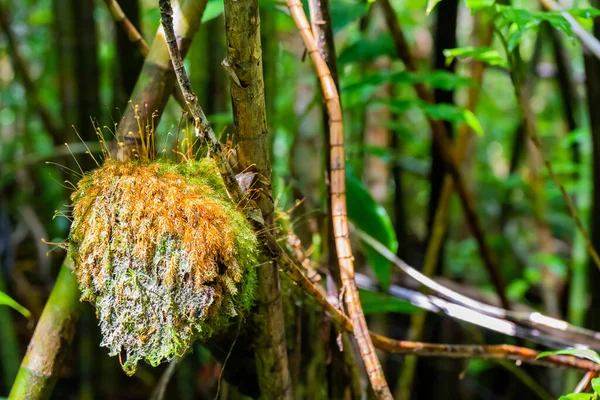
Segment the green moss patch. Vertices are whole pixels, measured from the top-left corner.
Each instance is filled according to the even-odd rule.
[[[139,361],[144,360],[153,366],[183,354],[195,339],[205,339],[231,322],[233,317],[245,315],[252,303],[256,277],[257,243],[251,226],[230,200],[212,159],[203,159],[179,164],[167,162],[120,162],[109,160],[100,168],[85,175],[78,184],[78,189],[73,195],[73,221],[70,234],[70,251],[75,264],[75,274],[82,292],[82,299],[95,304],[103,337],[101,345],[108,347],[111,355],[120,355],[125,373],[133,374]]]

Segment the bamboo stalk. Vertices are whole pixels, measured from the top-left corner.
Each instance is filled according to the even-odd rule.
[[[173,71],[163,28],[159,26],[132,95],[132,107],[127,107],[119,124],[116,135],[119,140],[118,147],[113,150],[116,159],[123,160],[132,156],[132,152],[141,140],[138,130],[138,123],[133,106],[139,105],[141,117],[148,120],[154,117],[155,125],[157,125],[169,98],[173,92],[176,79]],[[175,10],[175,19],[183,22],[177,25],[176,35],[181,45],[181,54],[186,54],[192,39],[198,28],[208,0],[179,0],[179,6]]]
[[[271,182],[272,176],[271,164],[269,158],[269,140],[264,85],[262,51],[260,35],[260,21],[258,0],[224,0],[224,11],[227,42],[227,55],[222,64],[229,75],[237,149],[238,171],[256,170],[258,177],[252,187],[253,196],[261,212],[264,223],[264,231],[274,232],[274,207]],[[261,397],[272,399],[293,399],[292,382],[286,344],[285,326],[277,261],[269,256],[268,245],[264,243],[260,258],[260,265],[257,269],[258,285],[255,294],[256,312],[253,316],[254,333],[253,338]]]
[[[137,46],[141,54],[146,58],[150,52],[150,48],[139,31],[136,28],[126,15],[120,6],[117,0],[104,0],[111,15],[116,22],[120,24],[131,42]],[[183,110],[187,110],[187,106],[182,93],[178,86],[173,87],[172,95],[177,102],[182,108]]]
[[[60,368],[74,336],[81,308],[79,301],[79,291],[78,286],[71,272],[72,264],[71,258],[66,258],[62,266],[53,290],[45,306],[17,375],[9,396],[9,400],[29,400],[48,399],[56,382]]]
[[[299,0],[287,0],[287,4],[310,56],[320,81],[329,114],[329,129],[331,137],[331,177],[331,191],[333,227],[344,296],[349,315],[355,326],[354,334],[356,339],[372,386],[377,398],[384,399],[392,398],[380,363],[375,352],[375,349],[368,334],[368,330],[358,294],[358,290],[354,281],[354,266],[349,234],[346,205],[345,178],[345,164],[342,117],[338,93],[333,79],[325,61],[322,56],[303,9],[302,4]]]
[[[312,31],[316,40],[319,51],[329,69],[336,87],[339,91],[336,50],[329,4],[329,0],[310,0],[308,4]],[[326,254],[327,259],[326,264],[332,279],[328,287],[329,295],[338,296],[341,283],[341,276],[337,256],[332,217],[332,200],[330,192],[331,174],[331,153],[325,150],[322,158],[324,163],[327,206],[325,211],[327,216],[321,223],[320,229],[321,235],[325,238],[323,250]],[[341,358],[338,362],[346,365],[349,372],[348,376],[354,399],[360,399],[364,391],[356,361],[360,356],[352,341],[352,336],[347,332],[342,332],[342,348],[346,350],[341,353],[335,351],[331,356]],[[331,149],[330,117],[327,105],[322,103],[323,127],[323,141],[324,149]],[[330,382],[332,393],[344,393],[348,385],[348,379],[332,375]]]

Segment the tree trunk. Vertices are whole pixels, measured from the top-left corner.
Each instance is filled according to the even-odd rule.
[[[230,86],[237,143],[238,170],[254,169],[259,175],[254,186],[256,190],[256,200],[268,229],[273,228],[274,214],[271,180],[271,165],[269,159],[268,138],[260,37],[260,21],[257,0],[225,0],[225,20],[228,48],[227,56],[223,63],[230,77]],[[284,319],[277,263],[269,258],[269,251],[264,247],[260,260],[261,264],[258,268],[258,285],[256,293],[256,311],[253,320],[256,330],[253,338],[261,397],[267,399],[292,399],[292,392],[285,338]]]

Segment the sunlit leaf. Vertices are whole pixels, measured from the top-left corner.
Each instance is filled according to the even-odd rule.
[[[393,312],[398,313],[412,313],[418,310],[418,308],[407,302],[398,299],[386,293],[382,293],[359,289],[359,294],[362,307],[365,314],[373,314]]]
[[[463,110],[463,117],[465,122],[474,132],[480,136],[483,136],[484,132],[482,127],[479,121],[473,112],[467,109]]]
[[[594,18],[600,16],[600,9],[596,8],[584,8],[582,9],[573,9],[567,10],[570,14],[576,17],[581,18],[589,19]]]
[[[474,11],[476,11],[480,9],[494,5],[495,1],[496,0],[465,0],[465,3],[467,7]]]
[[[18,303],[5,293],[0,291],[0,305],[3,305],[8,306],[14,309],[20,313],[27,318],[31,318],[31,313],[25,308]]]
[[[427,5],[426,12],[428,14],[430,14],[433,9],[441,0],[429,0]]]
[[[537,358],[538,359],[549,356],[556,355],[569,355],[589,360],[597,364],[600,364],[600,357],[596,351],[589,349],[563,349],[565,350],[549,351],[543,352],[538,355]]]
[[[501,56],[497,51],[490,48],[484,47],[478,48],[469,46],[465,47],[444,50],[444,55],[448,64],[456,57],[465,58],[472,58],[486,63],[493,66],[499,66],[504,68],[508,68],[508,64],[504,57]]]
[[[594,395],[593,394],[585,393],[570,393],[572,394],[565,395],[560,397],[559,400],[590,400],[592,399]]]
[[[594,378],[591,380],[591,384],[593,389],[596,394],[600,394],[600,378]]]
[[[206,5],[205,10],[202,16],[202,23],[207,22],[221,15],[224,11],[224,5],[223,1],[219,1],[211,0]]]
[[[376,203],[367,189],[360,180],[355,177],[347,170],[346,174],[348,218],[360,229],[384,244],[389,249],[394,252],[397,250],[397,242],[395,232],[390,218],[384,208]],[[369,246],[365,244],[368,262],[372,267],[377,278],[382,287],[386,290],[389,286],[391,279],[391,266],[390,262]]]

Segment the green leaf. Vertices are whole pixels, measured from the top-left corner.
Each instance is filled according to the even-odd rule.
[[[429,0],[427,6],[426,11],[427,15],[429,15],[433,9],[441,0]]]
[[[223,1],[216,0],[212,0],[207,3],[204,13],[203,13],[201,22],[204,23],[216,18],[221,15],[224,11],[224,5]]]
[[[5,305],[10,307],[14,309],[20,313],[27,318],[31,318],[32,317],[30,312],[25,308],[18,303],[5,293],[0,291],[0,305]]]
[[[365,15],[370,4],[360,1],[348,2],[340,1],[330,2],[330,13],[333,31],[337,32],[356,20]]]
[[[444,50],[444,54],[447,64],[451,63],[453,59],[457,57],[466,58],[473,58],[493,66],[499,66],[504,68],[508,68],[508,63],[497,51],[486,47],[477,48],[469,46],[465,47]]]
[[[591,384],[593,389],[596,394],[600,394],[600,378],[596,377],[598,378],[594,378],[591,380]]]
[[[508,51],[511,52],[515,50],[519,44],[523,35],[528,31],[536,31],[541,23],[545,21],[557,29],[567,34],[571,40],[575,40],[571,25],[563,15],[563,11],[547,11],[531,12],[525,9],[502,5],[496,5],[495,8],[499,15],[497,23],[499,27],[509,26],[509,32],[506,39],[508,46]],[[590,10],[587,14],[584,10],[583,15],[594,15]]]
[[[585,393],[570,393],[572,394],[565,395],[560,397],[559,400],[590,400],[593,398],[593,394]]]
[[[398,299],[386,293],[382,293],[359,289],[359,294],[362,307],[365,314],[373,314],[393,312],[398,313],[412,313],[418,310],[418,308],[407,302]]]
[[[395,253],[398,245],[393,225],[389,216],[383,207],[377,204],[367,189],[360,180],[355,177],[347,170],[346,174],[348,218],[355,224],[357,228],[365,232],[386,246],[390,250]],[[381,255],[369,246],[365,244],[367,258],[380,284],[386,291],[389,286],[391,279],[391,264]]]
[[[444,70],[437,70],[430,72],[412,72],[404,71],[397,73],[391,74],[385,71],[378,71],[361,78],[361,79],[343,87],[343,92],[348,93],[354,91],[361,90],[367,87],[375,87],[385,83],[394,83],[411,85],[415,83],[421,83],[426,84],[432,88],[437,88],[445,90],[452,90],[464,86],[474,86],[474,81],[470,78],[454,74]]]
[[[463,117],[465,122],[477,135],[482,136],[483,136],[484,132],[482,127],[479,121],[473,112],[467,109],[463,110]]]
[[[495,0],[465,0],[465,3],[467,7],[474,11],[480,10],[480,9],[488,7],[493,6],[495,2]]]
[[[567,10],[570,14],[574,16],[579,18],[590,19],[600,16],[600,9],[596,8],[586,8],[582,9],[573,9]]]
[[[564,349],[566,350],[549,351],[543,352],[539,354],[536,358],[537,359],[553,355],[569,355],[577,357],[586,359],[596,363],[596,364],[600,364],[600,357],[597,352],[590,349]]]

